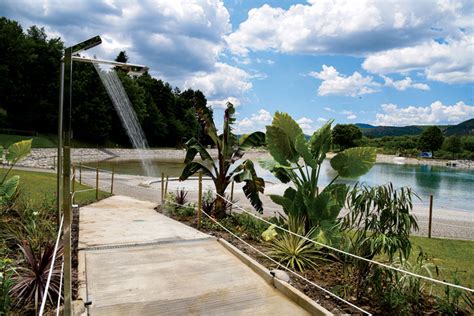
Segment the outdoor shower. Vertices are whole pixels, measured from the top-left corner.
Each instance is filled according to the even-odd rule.
[[[107,64],[119,67],[128,73],[134,75],[140,75],[144,73],[149,69],[145,66],[104,60],[85,58],[76,54],[94,47],[102,43],[100,36],[96,36],[85,41],[72,46],[65,49],[63,59],[61,60],[60,79],[60,98],[58,118],[58,153],[57,186],[57,201],[58,221],[64,216],[63,232],[64,250],[64,315],[69,316],[72,312],[71,254],[71,234],[72,212],[71,179],[71,140],[72,132],[71,128],[72,90],[72,71],[73,61],[97,64]],[[61,188],[61,178],[62,180],[62,191]]]

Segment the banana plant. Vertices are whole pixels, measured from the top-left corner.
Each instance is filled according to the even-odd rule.
[[[19,161],[25,157],[31,152],[31,148],[32,140],[24,140],[13,144],[8,147],[5,159],[10,166],[8,170],[3,176],[0,182],[0,204],[3,204],[7,202],[13,197],[17,190],[19,183],[20,179],[18,175],[13,176],[9,178],[8,177],[9,174],[18,161]],[[0,145],[0,157],[4,157],[4,148]]]
[[[214,205],[213,216],[220,218],[224,217],[226,204],[222,197],[225,196],[225,191],[233,179],[236,182],[245,182],[243,189],[246,196],[257,211],[262,212],[263,209],[259,194],[264,192],[265,183],[263,179],[257,176],[255,171],[253,162],[249,159],[242,162],[236,167],[232,168],[235,163],[241,160],[244,154],[244,150],[249,147],[262,146],[265,142],[265,134],[262,132],[255,132],[237,139],[236,135],[232,131],[232,125],[235,121],[234,115],[235,109],[231,103],[227,103],[227,107],[224,113],[223,133],[219,135],[212,118],[212,112],[205,106],[196,106],[196,113],[199,121],[203,128],[204,132],[209,138],[217,149],[218,156],[216,161],[197,139],[192,138],[186,143],[187,153],[184,161],[186,165],[180,177],[180,181],[184,181],[197,172],[201,171],[205,176],[209,176],[214,183],[217,195]],[[195,160],[198,153],[202,161]]]
[[[333,121],[329,121],[317,131],[307,140],[301,128],[288,114],[276,112],[271,125],[266,126],[266,139],[267,147],[272,159],[260,160],[261,166],[270,171],[283,183],[293,183],[285,191],[283,195],[269,195],[273,202],[282,206],[284,212],[288,215],[300,216],[306,219],[305,224],[306,232],[313,227],[317,227],[318,240],[327,241],[331,238],[330,234],[338,216],[345,202],[349,189],[348,185],[334,182],[340,177],[358,177],[369,171],[375,162],[376,152],[374,148],[367,147],[351,148],[339,153],[331,159],[330,165],[338,174],[319,192],[318,183],[321,167],[331,146],[331,125]]]

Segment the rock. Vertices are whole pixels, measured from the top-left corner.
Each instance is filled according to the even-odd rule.
[[[290,278],[288,274],[285,271],[281,270],[275,269],[270,271],[274,277],[275,277],[280,280],[288,283],[290,282]]]

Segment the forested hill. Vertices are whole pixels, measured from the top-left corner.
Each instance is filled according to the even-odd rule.
[[[48,38],[43,29],[34,26],[25,31],[17,22],[1,17],[0,25],[0,128],[53,134],[57,134],[57,119],[59,96],[59,70],[64,44],[60,38]],[[181,144],[192,136],[202,135],[194,110],[194,103],[207,104],[206,97],[199,91],[187,90],[183,92],[167,83],[154,78],[147,74],[137,78],[130,77],[123,73],[118,73],[132,102],[140,122],[151,146],[175,146]],[[73,69],[73,117],[72,122],[75,139],[96,144],[113,144],[128,145],[128,140],[117,115],[96,71],[91,64],[75,63]],[[123,52],[120,57],[128,59]]]
[[[359,127],[363,134],[368,137],[377,138],[387,136],[401,136],[420,135],[427,126],[405,126],[401,127],[391,126],[376,126],[368,124],[358,123],[355,126]],[[443,132],[447,136],[454,136],[452,135],[461,136],[474,135],[474,119],[470,119],[466,121],[456,125],[446,125],[438,126]]]

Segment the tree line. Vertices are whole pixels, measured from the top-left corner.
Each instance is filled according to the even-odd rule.
[[[337,124],[332,131],[334,149],[344,149],[359,146],[377,147],[381,153],[390,154],[398,154],[411,157],[415,157],[419,155],[421,151],[429,151],[437,158],[452,159],[456,158],[467,159],[474,159],[474,136],[467,135],[463,136],[454,135],[446,137],[438,126],[432,126],[426,127],[420,135],[387,136],[376,138],[371,138],[364,136],[361,130],[355,124]]]
[[[60,63],[65,43],[59,38],[48,38],[43,28],[32,26],[24,31],[18,22],[2,17],[0,21],[0,103],[0,127],[24,131],[32,131],[44,134],[57,134],[57,127],[60,73]],[[130,77],[126,73],[118,71],[121,80],[133,106],[150,145],[156,147],[168,146],[172,147],[181,145],[189,138],[204,135],[195,114],[195,104],[207,106],[207,100],[202,92],[189,89],[182,91],[161,80],[154,78],[148,73],[138,77]],[[128,146],[129,142],[121,123],[93,65],[86,63],[73,63],[73,97],[72,124],[74,138],[83,142],[111,146]],[[128,58],[125,52],[118,52],[117,61],[126,62]]]

